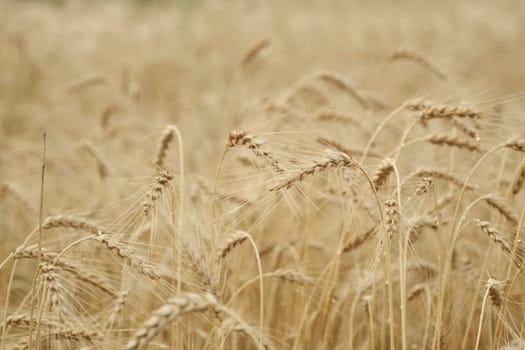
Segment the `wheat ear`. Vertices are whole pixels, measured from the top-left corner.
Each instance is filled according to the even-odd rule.
[[[371,237],[377,233],[377,227],[372,227],[372,228],[356,237],[352,240],[347,243],[343,248],[343,252],[349,252],[354,250],[358,248],[370,239]]]
[[[224,243],[219,249],[218,253],[216,254],[221,258],[225,258],[229,253],[229,252],[237,246],[243,243],[249,237],[247,233],[243,231],[238,230],[227,238]]]
[[[317,142],[324,145],[329,146],[338,151],[346,154],[350,156],[355,156],[364,154],[362,149],[355,149],[345,146],[338,142],[334,140],[332,140],[322,136],[318,136],[320,137],[317,137]],[[367,154],[368,156],[378,158],[382,158],[381,154],[370,151]]]
[[[142,325],[139,329],[129,341],[125,347],[126,350],[138,350],[143,349],[165,328],[172,322],[181,316],[186,314],[203,311],[218,304],[214,295],[208,294],[180,293],[177,297],[171,299],[164,305],[156,310]]]
[[[42,224],[42,228],[47,230],[48,229],[60,227],[67,228],[72,228],[77,230],[84,231],[91,233],[95,235],[107,233],[106,229],[100,225],[94,222],[87,219],[81,217],[61,215],[52,215],[54,216],[49,216],[44,220]]]
[[[372,177],[372,182],[377,191],[380,187],[385,184],[387,180],[389,175],[394,171],[394,165],[393,160],[389,159],[386,159],[382,164],[376,171]]]
[[[449,135],[445,133],[440,133],[431,135],[426,139],[431,143],[437,145],[444,145],[469,150],[475,152],[482,152],[483,150],[482,146],[477,142],[470,138],[460,137],[462,136]]]
[[[401,49],[393,52],[390,56],[390,61],[407,60],[415,62],[427,69],[439,78],[442,79],[447,79],[446,74],[430,61],[426,56],[419,52],[413,50],[407,49]]]
[[[455,117],[462,118],[467,118],[475,120],[482,119],[482,112],[471,107],[439,104],[428,100],[414,99],[416,100],[411,100],[404,103],[404,108],[411,111],[415,111],[419,112],[418,118],[422,121],[425,121],[433,119],[451,119]]]
[[[302,169],[292,175],[287,177],[282,181],[276,185],[270,188],[270,191],[275,191],[283,189],[288,189],[298,182],[302,182],[306,178],[316,173],[325,171],[332,168],[344,167],[349,168],[356,166],[356,164],[352,158],[348,155],[344,153],[338,152],[331,152],[323,159],[317,161],[311,166]]]
[[[488,221],[479,221],[478,226],[486,233],[488,237],[498,245],[503,252],[510,254],[512,254],[512,247],[502,233]],[[525,257],[525,250],[521,246],[517,248],[514,257],[514,262],[517,267],[520,268],[523,266],[523,260]]]
[[[279,173],[284,173],[285,169],[277,158],[272,153],[267,150],[263,149],[263,142],[255,136],[247,134],[245,131],[232,131],[229,135],[228,142],[227,146],[231,148],[241,146],[243,146],[251,150],[254,155],[263,159],[270,164],[275,171]]]
[[[240,62],[241,66],[244,68],[248,67],[264,50],[270,46],[270,40],[265,38],[257,42],[250,48],[249,48],[243,56]]]
[[[322,81],[326,82],[347,93],[359,103],[363,107],[366,109],[370,108],[371,106],[367,98],[362,95],[347,79],[336,73],[328,71],[320,71],[313,75],[316,78]]]
[[[157,148],[156,156],[153,163],[157,168],[164,169],[164,163],[168,148],[175,135],[177,131],[174,125],[167,125],[164,130]]]
[[[489,197],[484,199],[487,204],[491,207],[495,209],[502,215],[511,223],[514,225],[518,225],[519,219],[516,213],[507,205],[503,202],[495,198]]]

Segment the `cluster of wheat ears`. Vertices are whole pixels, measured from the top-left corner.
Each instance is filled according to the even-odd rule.
[[[231,44],[212,35],[218,27],[229,28],[225,20],[212,30],[204,23],[223,11],[217,7],[126,10],[119,5],[86,14],[74,6],[63,9],[24,5],[2,6],[15,20],[5,19],[0,42],[5,52],[2,65],[14,71],[3,78],[13,89],[0,91],[4,153],[1,176],[2,244],[0,251],[0,349],[516,349],[525,349],[524,236],[525,200],[525,135],[513,106],[523,106],[515,96],[491,99],[462,90],[453,70],[418,50],[381,46],[376,64],[359,68],[376,70],[374,77],[393,92],[374,88],[365,78],[353,81],[335,69],[315,69],[305,74],[294,70],[287,57],[273,60],[287,31],[239,44],[229,64],[219,64],[213,50]],[[99,48],[92,37],[103,34],[114,20],[123,27],[113,32],[150,45],[147,53],[117,69],[114,61],[95,74],[79,63],[67,73],[84,72],[78,80],[59,74],[62,57],[110,57],[112,48]],[[262,23],[270,21],[306,30],[300,19],[326,7],[306,2],[299,16],[288,18],[279,4],[261,5]],[[170,42],[162,30],[170,27],[170,11],[195,32],[176,35],[191,51],[166,51],[153,44]],[[238,21],[249,12],[257,22],[257,12],[228,2],[228,16]],[[327,10],[334,22],[313,22],[328,34],[332,25],[337,28],[337,7]],[[48,22],[55,18],[85,41],[77,42]],[[198,56],[223,76],[199,73],[207,67],[189,62]],[[126,25],[143,15],[145,20],[128,34]],[[46,30],[39,34],[23,24],[38,23]],[[288,67],[295,74],[279,76],[278,70]],[[31,112],[50,116],[27,121]]]

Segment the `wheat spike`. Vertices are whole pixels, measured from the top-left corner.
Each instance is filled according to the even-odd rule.
[[[427,69],[439,78],[442,79],[447,79],[446,74],[441,70],[426,57],[421,53],[413,50],[407,49],[401,49],[393,52],[390,56],[390,61],[404,60],[408,60],[416,62],[422,66]]]
[[[142,325],[139,329],[129,341],[125,347],[126,350],[137,350],[144,349],[147,345],[154,338],[165,328],[172,322],[181,316],[185,314],[203,311],[217,304],[216,298],[210,294],[188,293],[180,293],[177,297],[171,299],[164,305],[156,310]]]
[[[283,269],[285,268],[276,270],[271,274],[282,279],[289,282],[298,284],[303,285],[313,285],[316,280],[311,277],[296,269]]]
[[[107,177],[110,173],[110,168],[109,164],[105,158],[102,155],[100,151],[93,143],[89,142],[86,141],[83,145],[83,147],[95,160],[97,167],[97,171],[100,178],[103,179]]]
[[[422,217],[418,217],[414,222],[408,229],[408,238],[411,243],[413,243],[419,239],[424,228],[429,228],[433,230],[438,230],[438,226],[436,218],[432,218],[425,216]]]
[[[372,228],[362,234],[359,235],[345,245],[343,249],[343,252],[349,252],[358,248],[366,242],[374,235],[377,233],[377,227],[372,227]]]
[[[390,239],[399,232],[400,228],[400,214],[398,204],[394,199],[389,199],[384,203],[385,207],[385,220],[387,237]]]
[[[327,71],[321,71],[314,74],[315,78],[328,83],[347,93],[359,103],[363,107],[366,109],[370,108],[371,106],[368,100],[346,79],[340,75],[336,73]]]
[[[404,106],[407,110],[420,112],[418,116],[419,120],[426,121],[433,119],[450,119],[454,117],[463,118],[467,118],[477,120],[482,119],[482,114],[481,112],[470,107],[444,105],[433,102],[434,101],[416,99],[405,102]]]
[[[62,258],[56,259],[58,254],[42,250],[42,253],[40,257],[41,261],[58,267],[62,269],[62,271],[68,272],[80,281],[96,287],[114,298],[117,298],[117,293],[113,287],[107,281],[85,269],[76,266]],[[18,248],[13,255],[13,259],[38,259],[38,250],[36,246],[32,246],[25,248]]]
[[[525,162],[523,162],[520,166],[519,174],[518,175],[512,184],[512,195],[516,195],[520,192],[523,187],[523,185],[525,182]]]
[[[61,215],[55,215],[47,217],[43,222],[42,228],[47,230],[48,229],[60,227],[67,228],[72,228],[77,230],[84,231],[91,233],[95,235],[107,233],[107,231],[105,228],[94,222],[81,217]]]
[[[501,232],[488,221],[479,221],[478,226],[486,233],[489,238],[493,241],[500,247],[502,251],[508,254],[512,254],[513,248],[508,241]],[[523,261],[525,257],[525,250],[520,244],[516,250],[514,258],[514,262],[517,267],[520,268],[523,266]]]
[[[417,284],[411,288],[407,294],[407,301],[411,301],[415,299],[424,292],[426,288],[429,288],[424,284]]]
[[[524,153],[525,153],[525,141],[520,139],[514,139],[510,140],[504,144],[505,147]]]
[[[496,308],[500,308],[503,302],[501,292],[501,281],[500,281],[490,278],[487,282],[487,286],[489,295],[492,305],[496,307]]]
[[[387,180],[389,175],[394,171],[394,165],[393,160],[389,159],[388,159],[383,162],[383,163],[377,170],[372,177],[372,182],[375,188],[378,189],[385,184]]]
[[[322,136],[317,137],[317,142],[323,145],[329,146],[338,151],[348,155],[351,156],[358,156],[363,154],[363,150],[361,149],[353,149],[343,145],[340,143],[334,140],[332,140]],[[382,155],[371,151],[367,153],[369,157],[382,158]]]
[[[439,133],[437,134],[431,135],[426,139],[431,143],[437,145],[444,145],[448,146],[457,147],[461,149],[465,149],[476,152],[482,152],[483,150],[482,146],[477,142],[471,139],[453,135],[449,135],[445,133]]]
[[[164,162],[168,148],[176,133],[177,128],[172,125],[167,125],[164,130],[158,146],[156,156],[154,160],[153,164],[160,169],[164,169]]]
[[[489,197],[490,198],[485,198],[485,202],[491,207],[495,209],[502,215],[511,223],[514,225],[518,225],[519,218],[518,217],[513,211],[510,207],[501,201],[495,198]]]
[[[275,191],[283,189],[288,189],[298,182],[302,182],[306,178],[316,173],[320,172],[325,171],[332,168],[345,167],[350,168],[355,166],[356,164],[352,158],[348,155],[344,153],[338,152],[331,152],[323,159],[315,162],[312,166],[305,168],[290,176],[286,178],[278,184],[269,189],[271,191]]]
[[[150,188],[146,196],[146,200],[143,204],[143,212],[146,217],[150,212],[154,209],[158,199],[159,199],[162,194],[164,189],[168,187],[173,179],[173,175],[167,170],[162,170],[156,177],[154,181],[150,186]]]
[[[153,268],[144,262],[141,258],[137,257],[134,253],[121,242],[119,240],[112,238],[106,234],[102,234],[91,237],[92,239],[101,243],[109,250],[114,252],[127,263],[132,267],[142,274],[154,280],[158,279],[160,278]]]
[[[231,148],[239,146],[243,146],[251,150],[256,157],[260,157],[270,164],[274,170],[278,173],[284,173],[285,169],[276,157],[272,153],[268,151],[263,149],[263,142],[255,136],[247,134],[245,131],[232,131],[229,135],[228,142],[227,146]]]
[[[248,50],[246,52],[243,56],[240,63],[242,67],[246,68],[247,67],[268,47],[270,46],[270,40],[265,38],[257,42]]]
[[[222,246],[217,253],[219,257],[224,258],[227,256],[232,249],[241,244],[249,237],[247,233],[243,231],[238,230],[227,238]]]
[[[407,177],[407,178],[404,182],[404,184],[409,180],[415,177],[424,178],[430,178],[441,179],[456,185],[459,187],[464,187],[464,182],[455,176],[446,172],[436,169],[431,169],[421,168],[423,169],[418,169]],[[470,185],[466,185],[466,189],[470,190],[474,190],[474,187]]]

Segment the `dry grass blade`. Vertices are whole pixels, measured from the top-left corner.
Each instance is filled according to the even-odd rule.
[[[141,327],[129,341],[125,347],[126,350],[138,350],[143,349],[164,329],[172,322],[181,316],[186,314],[203,311],[217,304],[216,298],[210,294],[188,293],[180,293],[178,296],[169,300],[166,304],[154,311],[150,318],[143,323]]]

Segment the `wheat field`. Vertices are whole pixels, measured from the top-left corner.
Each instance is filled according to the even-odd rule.
[[[525,349],[525,228],[525,98],[525,3],[521,1],[290,1],[5,1],[0,4],[0,349],[26,349]]]

